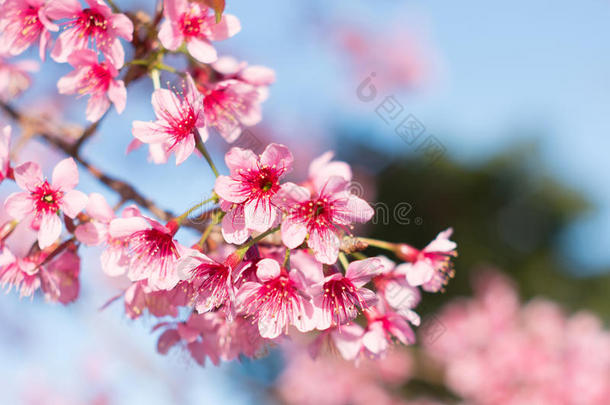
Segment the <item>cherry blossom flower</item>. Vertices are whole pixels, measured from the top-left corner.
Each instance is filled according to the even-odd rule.
[[[37,62],[30,60],[22,60],[14,62],[8,62],[6,55],[0,52],[0,101],[7,102],[17,97],[30,87],[32,81],[29,73],[37,71],[40,68]]]
[[[150,144],[161,145],[165,153],[176,152],[176,164],[180,164],[190,156],[195,147],[196,141],[195,137],[199,135],[204,143],[207,139],[207,132],[205,128],[205,120],[202,96],[196,88],[191,77],[187,76],[182,94],[165,89],[156,89],[152,96],[152,103],[157,120],[153,122],[134,121],[132,133],[139,141]]]
[[[314,326],[313,311],[312,305],[304,291],[305,283],[298,269],[293,269],[289,272],[282,268],[274,259],[261,259],[257,264],[257,273],[258,282],[245,282],[238,291],[237,298],[238,308],[247,315],[253,317],[258,323],[259,332],[262,337],[272,339],[278,337],[283,331],[287,332],[288,326],[293,324],[301,332],[312,330]]]
[[[184,248],[173,239],[176,229],[171,229],[152,219],[142,216],[135,216],[126,218],[117,218],[110,221],[109,233],[112,238],[125,239],[129,241],[126,253],[130,259],[127,276],[131,281],[147,280],[150,288],[158,290],[169,290],[176,286],[180,280],[176,264]]]
[[[2,130],[0,134],[0,184],[10,173],[10,146],[11,130],[11,126],[6,125]]]
[[[47,300],[64,304],[70,303],[78,297],[80,286],[78,277],[80,272],[80,259],[73,250],[74,245],[65,249],[49,262],[44,263],[49,256],[45,251],[38,252],[22,258],[15,257],[5,246],[0,254],[0,283],[9,290],[13,287],[20,292],[20,297],[31,297],[38,289],[42,289]]]
[[[322,319],[317,328],[325,329],[333,325],[342,325],[354,319],[358,314],[358,310],[366,310],[377,301],[376,295],[372,290],[363,287],[373,278],[382,272],[382,261],[376,258],[370,258],[363,260],[355,261],[350,263],[344,275],[338,272],[326,277],[314,288],[315,292],[313,302],[315,306],[322,309]]]
[[[159,290],[149,287],[146,280],[142,280],[135,282],[127,288],[124,294],[124,306],[127,316],[132,319],[136,319],[143,315],[144,311],[148,310],[149,314],[158,317],[162,317],[166,316],[177,317],[179,307],[185,307],[192,301],[193,295],[192,287],[186,282],[179,282],[176,286],[169,290]]]
[[[13,193],[5,200],[5,209],[13,218],[20,220],[31,218],[31,225],[33,229],[38,229],[38,242],[41,249],[48,247],[59,238],[62,228],[62,223],[58,213],[60,209],[67,217],[74,218],[87,205],[87,195],[73,188],[78,184],[78,172],[76,164],[72,158],[67,158],[58,163],[54,169],[51,183],[44,179],[39,165],[32,162],[25,163],[15,168],[14,173],[16,183],[24,192]]]
[[[217,74],[220,74],[223,80],[233,79],[250,84],[259,88],[265,88],[270,85],[275,81],[275,72],[271,69],[264,66],[256,65],[249,66],[246,62],[238,62],[235,58],[228,56],[223,56],[218,58],[216,62],[211,65]],[[206,71],[200,70],[201,74]],[[201,79],[198,76],[198,81]]]
[[[396,254],[404,260],[410,262],[409,268],[405,271],[407,281],[413,286],[421,286],[425,291],[436,292],[441,290],[454,275],[453,265],[450,258],[457,256],[457,244],[449,239],[454,231],[450,228],[440,233],[439,233],[435,239],[423,249],[419,250],[407,244],[400,244],[397,249]]]
[[[217,60],[217,52],[209,41],[220,41],[232,37],[240,31],[241,27],[238,18],[229,14],[223,14],[220,22],[216,23],[214,15],[208,7],[199,2],[190,2],[186,0],[164,0],[164,13],[165,19],[160,28],[159,39],[165,48],[175,51],[185,42],[187,50],[194,58],[203,63],[211,63]]]
[[[59,79],[57,84],[60,94],[69,94],[90,95],[87,106],[86,115],[87,120],[94,122],[100,119],[109,108],[111,102],[115,105],[116,109],[119,114],[123,111],[125,107],[127,95],[123,80],[115,80],[119,73],[116,67],[106,61],[98,62],[98,56],[94,51],[88,50],[80,50],[69,55],[68,62],[76,69]]]
[[[225,203],[220,206],[227,212],[222,222],[222,230],[225,240],[230,243],[242,243],[247,239],[250,230],[264,232],[273,226],[280,219],[281,211],[278,205],[277,196],[280,189],[280,180],[292,167],[293,157],[287,147],[277,144],[269,144],[260,156],[255,155],[252,151],[234,147],[225,156],[225,161],[230,171],[230,176],[219,176],[216,180],[215,191]]]
[[[58,31],[59,27],[50,21],[48,11],[48,5],[45,5],[46,0],[6,0],[2,5],[2,14],[0,17],[0,53],[6,53],[12,55],[18,55],[24,51],[35,42],[39,40],[39,50],[40,58],[44,61],[47,48],[51,38],[50,31]]]
[[[308,173],[308,179],[305,185],[312,192],[322,188],[331,177],[338,176],[348,182],[352,180],[352,174],[351,167],[345,162],[332,160],[334,156],[334,151],[328,151],[316,158],[310,163]]]
[[[262,118],[261,103],[265,99],[266,93],[261,92],[256,87],[238,80],[225,80],[210,85],[203,89],[204,99],[204,109],[206,120],[209,126],[217,130],[220,135],[229,143],[233,142],[238,138],[242,131],[243,127],[252,126],[260,122]]]
[[[287,212],[287,216],[282,222],[281,227],[283,244],[292,249],[301,245],[308,235],[307,244],[313,251],[317,260],[326,264],[332,264],[336,262],[339,253],[340,241],[339,235],[343,232],[349,233],[349,226],[354,222],[365,222],[371,219],[374,214],[373,209],[362,199],[350,193],[349,184],[346,180],[338,176],[332,176],[312,194],[308,189],[289,183],[283,187],[281,203]]]
[[[90,194],[86,208],[86,212],[92,219],[76,227],[75,234],[76,238],[82,243],[89,246],[105,245],[105,250],[101,253],[100,258],[102,270],[109,276],[118,276],[126,273],[129,266],[129,257],[126,250],[129,245],[129,240],[125,238],[118,238],[112,237],[109,233],[109,226],[112,220],[116,218],[114,211],[108,204],[103,196],[97,193]],[[142,215],[137,207],[132,205],[123,210],[122,218],[128,218]]]
[[[59,63],[67,62],[70,55],[75,51],[81,51],[94,46],[117,68],[124,64],[124,50],[120,42],[119,37],[131,42],[133,33],[133,23],[125,14],[114,14],[103,0],[86,0],[88,7],[83,9],[77,0],[52,0],[47,7],[47,15],[57,20],[65,19],[69,20],[61,24],[65,29],[59,36],[51,53],[52,58]]]
[[[227,314],[232,318],[233,314],[233,304],[235,300],[235,294],[233,280],[233,269],[238,263],[239,259],[234,255],[230,255],[224,263],[218,262],[210,258],[197,250],[192,250],[188,255],[184,255],[178,265],[179,270],[185,273],[185,278],[190,281],[196,294],[194,306],[198,313],[203,313],[218,308],[224,305],[227,310]]]
[[[3,247],[0,256],[0,282],[3,288],[8,288],[7,292],[13,287],[20,292],[20,297],[29,297],[33,295],[35,291],[39,289],[41,284],[40,278],[38,274],[39,270],[38,265],[40,261],[35,259],[41,258],[28,257],[22,258],[15,257],[7,247]]]
[[[362,338],[363,345],[369,353],[375,356],[383,356],[387,351],[394,338],[405,345],[412,344],[415,342],[415,334],[409,323],[409,321],[418,327],[420,320],[417,314],[408,320],[399,314],[393,311],[382,302],[365,313],[368,321],[367,328]]]
[[[569,315],[564,312],[558,303],[538,298],[521,305],[515,286],[506,277],[494,272],[481,275],[474,283],[475,297],[451,302],[443,308],[437,320],[445,325],[444,332],[435,339],[424,340],[426,354],[444,368],[445,383],[454,392],[470,403],[488,405],[501,403],[517,404],[521,403],[606,405],[610,396],[610,331],[604,330],[601,320],[592,314],[584,311]]]

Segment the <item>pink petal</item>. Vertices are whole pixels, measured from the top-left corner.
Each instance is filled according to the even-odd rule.
[[[109,230],[110,235],[115,238],[120,238],[129,236],[136,232],[141,230],[150,229],[150,225],[148,221],[141,217],[131,217],[129,218],[117,218],[111,221],[110,225]]]
[[[215,41],[219,41],[227,39],[235,35],[241,30],[241,26],[240,22],[238,18],[230,14],[223,14],[220,22],[216,24],[211,25],[209,38]]]
[[[336,234],[330,230],[326,229],[320,230],[314,229],[310,234],[308,241],[308,246],[312,249],[317,260],[325,264],[334,264],[338,257],[340,242]]]
[[[272,143],[266,147],[264,151],[261,155],[260,160],[261,164],[272,166],[274,165],[280,168],[285,168],[290,171],[293,161],[293,157],[291,153],[287,147],[283,145]]]
[[[183,163],[193,152],[195,148],[195,140],[193,136],[189,136],[182,140],[176,145],[174,150],[176,157],[176,165]]]
[[[307,227],[303,223],[287,218],[282,222],[281,229],[281,233],[282,241],[287,248],[293,249],[301,245],[305,239],[307,232]]]
[[[434,274],[434,268],[430,264],[425,261],[420,260],[411,266],[406,275],[407,282],[412,286],[418,286],[423,284],[431,280]]]
[[[89,216],[96,220],[104,223],[108,223],[115,217],[114,212],[105,199],[102,194],[96,193],[90,193],[88,201],[86,208],[86,210]]]
[[[122,113],[126,105],[126,100],[127,94],[126,89],[122,80],[117,81],[111,80],[108,91],[108,97],[112,102],[114,104],[117,111],[120,115]]]
[[[263,66],[250,66],[241,71],[240,78],[251,84],[258,86],[264,86],[272,84],[275,80],[275,73],[273,70]]]
[[[269,199],[262,198],[255,200],[251,200],[246,203],[244,209],[247,228],[261,232],[268,230],[275,223],[277,216],[277,209],[271,205]]]
[[[45,8],[46,14],[51,18],[56,20],[68,18],[72,18],[76,14],[80,12],[82,8],[80,4],[77,0],[56,0],[48,2]]]
[[[222,220],[222,235],[227,243],[238,244],[244,243],[249,238],[249,232],[245,225],[245,220],[243,206],[238,206],[226,213]]]
[[[137,121],[133,121],[132,128],[132,133],[135,138],[141,142],[146,143],[152,144],[164,142],[167,139],[168,135],[162,131],[158,124],[151,122]]]
[[[233,147],[225,154],[225,161],[232,175],[237,175],[240,170],[255,170],[257,166],[258,157],[251,150],[243,149],[237,147]]]
[[[201,63],[211,63],[217,60],[217,54],[216,50],[210,42],[196,38],[191,38],[187,43],[187,49],[190,54]]]
[[[33,162],[27,162],[14,168],[14,174],[15,180],[18,186],[24,190],[32,191],[34,189],[43,182],[43,177],[41,169],[39,165]]]
[[[73,158],[66,158],[58,163],[55,167],[53,171],[52,178],[52,187],[61,191],[66,192],[73,189],[77,185],[79,180],[79,176],[77,166]]]
[[[377,258],[367,258],[369,259],[359,260],[350,263],[347,269],[345,276],[347,278],[358,288],[363,286],[367,283],[374,277],[381,274],[383,269],[381,260]]]
[[[242,183],[228,176],[224,176],[220,175],[216,180],[214,190],[222,199],[235,203],[241,203],[247,200],[248,192],[244,187]]]
[[[110,24],[115,31],[116,34],[126,40],[131,42],[133,37],[133,31],[134,29],[132,21],[124,14],[114,14],[109,20]]]
[[[91,222],[87,222],[78,226],[75,231],[75,235],[78,241],[88,246],[94,246],[99,244],[106,240],[107,232],[107,225],[97,222],[93,221]]]
[[[69,190],[63,197],[60,206],[61,209],[64,214],[71,218],[75,218],[87,205],[88,198],[86,194],[80,191],[76,190]]]
[[[176,30],[175,30],[170,21],[166,20],[162,22],[159,32],[158,37],[164,47],[169,50],[174,51],[179,48],[183,41],[182,35]]]
[[[94,95],[89,98],[87,105],[86,112],[86,119],[91,122],[95,122],[99,120],[104,114],[110,106],[110,102],[108,98],[104,95]]]
[[[173,92],[167,89],[158,89],[153,92],[151,101],[156,115],[158,118],[166,121],[174,117],[180,117],[181,115],[180,108],[181,102]]]
[[[4,203],[4,208],[11,217],[17,220],[21,220],[34,211],[34,206],[33,202],[30,198],[30,194],[23,192],[15,193],[8,196]]]
[[[62,223],[58,215],[49,213],[47,214],[43,214],[41,219],[40,228],[38,232],[38,243],[40,248],[44,249],[50,246],[58,239],[61,234],[62,227]]]
[[[360,352],[362,348],[362,336],[364,331],[362,327],[356,324],[352,323],[353,324],[343,325],[340,330],[334,331],[331,335],[331,337],[335,346],[344,359],[349,360],[354,360]]]
[[[109,276],[114,277],[122,275],[126,273],[128,268],[129,263],[129,259],[122,248],[118,247],[110,246],[101,253],[100,258],[102,270]]]
[[[269,281],[279,276],[281,271],[280,265],[277,261],[272,259],[267,258],[261,260],[257,263],[257,267],[256,274],[259,279],[264,282]]]

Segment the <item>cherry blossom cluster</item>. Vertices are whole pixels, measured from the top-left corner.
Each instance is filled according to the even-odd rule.
[[[0,179],[14,181],[21,190],[6,197],[3,207],[10,218],[1,228],[0,284],[31,297],[39,288],[50,301],[68,303],[78,298],[80,265],[79,252],[84,246],[101,246],[100,265],[106,275],[125,281],[127,287],[120,293],[128,317],[135,319],[146,313],[160,319],[158,349],[162,354],[174,347],[184,347],[199,364],[261,355],[271,345],[298,333],[314,336],[310,347],[315,353],[327,342],[349,360],[383,356],[392,342],[414,343],[413,326],[421,321],[414,310],[422,297],[421,291],[440,292],[453,275],[451,259],[458,254],[449,229],[442,232],[425,248],[356,236],[357,225],[367,223],[375,214],[370,204],[352,191],[352,168],[329,152],[312,161],[305,179],[290,182],[294,156],[286,146],[272,142],[260,153],[233,145],[223,157],[229,172],[221,175],[204,143],[213,135],[233,144],[246,128],[262,120],[261,105],[275,79],[272,69],[247,64],[229,56],[219,57],[212,42],[224,40],[241,31],[239,19],[224,12],[224,1],[163,0],[152,17],[140,11],[123,13],[113,2],[87,0],[85,6],[76,0],[5,0],[0,3],[0,64],[37,43],[42,61],[49,50],[52,61],[70,64],[74,69],[56,83],[60,94],[89,95],[85,118],[95,123],[104,117],[112,102],[119,114],[126,108],[128,83],[149,76],[153,87],[151,102],[156,120],[131,122],[132,141],[129,150],[148,144],[150,161],[165,165],[174,154],[177,166],[192,156],[207,162],[216,181],[208,199],[177,216],[160,209],[123,180],[110,179],[82,159],[78,148],[97,128],[90,125],[76,143],[47,132],[42,122],[35,130],[49,144],[68,155],[56,165],[48,179],[37,162],[19,162],[10,146],[11,127],[4,127],[0,144]],[[25,66],[10,65],[7,81],[22,78],[7,87],[2,109],[19,122],[27,122],[9,103],[30,84]],[[78,163],[122,198],[118,206],[111,207],[102,194],[78,191]],[[35,232],[37,240],[24,255],[12,252],[9,242],[18,226]],[[177,233],[189,227],[201,235],[194,243],[183,244],[184,236]],[[160,72],[176,76],[178,85],[161,88]],[[399,263],[384,256],[366,255],[369,246],[388,251]],[[131,43],[133,49],[126,53],[123,44]],[[195,222],[192,214],[205,209]]]
[[[450,303],[441,312],[439,319],[446,327],[445,333],[438,339],[427,344],[425,348],[428,355],[437,360],[444,370],[444,384],[469,403],[484,405],[491,404],[518,404],[522,403],[598,405],[607,404],[610,396],[610,331],[604,328],[601,320],[591,313],[583,311],[568,316],[557,303],[539,298],[522,305],[515,288],[507,278],[497,273],[490,273],[479,279],[475,286],[475,297]]]

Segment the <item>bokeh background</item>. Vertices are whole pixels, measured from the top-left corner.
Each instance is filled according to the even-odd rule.
[[[241,18],[242,33],[218,45],[220,52],[275,69],[278,77],[263,108],[264,120],[250,131],[259,142],[279,141],[292,148],[302,171],[313,157],[330,148],[355,167],[365,198],[401,209],[398,220],[376,221],[367,230],[374,236],[422,247],[441,230],[453,225],[460,255],[456,262],[456,275],[444,294],[426,296],[422,314],[431,314],[455,297],[472,294],[471,281],[482,268],[497,267],[514,280],[523,299],[546,297],[559,303],[566,311],[591,310],[607,324],[610,320],[610,78],[610,3],[601,0],[537,2],[517,0],[505,4],[470,0],[459,2],[370,1],[331,2],[316,0],[295,2],[228,0],[227,11]],[[278,403],[278,379],[287,361],[277,349],[264,359],[201,368],[177,351],[165,357],[156,353],[152,318],[128,321],[118,303],[100,311],[100,307],[118,291],[102,274],[94,250],[83,259],[81,299],[68,307],[46,304],[41,297],[22,301],[13,293],[0,295],[0,403],[86,404],[255,404]],[[152,119],[150,80],[144,79],[131,86],[126,110],[121,116],[112,111],[86,146],[83,155],[112,175],[128,178],[161,206],[181,212],[208,195],[213,178],[195,158],[180,166],[149,164],[144,148],[126,156],[132,119]],[[48,111],[78,124],[84,124],[84,101],[56,95],[56,82],[69,68],[46,62],[18,106]],[[82,171],[81,190],[102,192],[113,203],[117,198]],[[124,10],[153,9],[153,1],[115,1]],[[219,163],[227,145],[212,139],[211,150]],[[398,124],[408,116],[417,133],[395,131]],[[45,151],[45,164],[50,167],[62,157]],[[406,395],[423,388],[406,384],[400,392]],[[361,92],[373,85],[375,96],[369,101]],[[1,194],[12,192],[11,185],[2,184]],[[423,387],[424,392],[434,394],[436,387]]]

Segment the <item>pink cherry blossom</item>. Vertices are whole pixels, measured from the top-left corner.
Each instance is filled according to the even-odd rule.
[[[80,260],[74,251],[75,247],[71,245],[60,253],[48,263],[43,262],[49,257],[48,253],[41,251],[22,258],[16,257],[5,247],[0,252],[0,283],[9,290],[13,287],[20,292],[20,297],[31,297],[38,289],[42,289],[47,300],[64,304],[70,303],[78,297],[80,286],[78,277],[80,272]]]
[[[349,228],[353,222],[366,222],[372,218],[374,212],[367,202],[352,194],[349,189],[349,183],[344,179],[338,176],[332,176],[312,194],[309,189],[288,183],[283,189],[281,203],[287,212],[287,216],[282,222],[281,227],[283,244],[292,249],[301,245],[308,235],[307,243],[314,253],[317,260],[326,264],[332,264],[336,262],[339,253],[340,241],[339,236],[343,233],[349,233]]]
[[[143,280],[135,282],[127,288],[124,294],[124,306],[127,316],[132,319],[136,319],[143,315],[146,309],[150,315],[157,317],[162,317],[166,316],[177,317],[179,307],[185,307],[192,301],[193,297],[192,287],[186,282],[179,282],[176,286],[169,290],[159,290],[149,287],[146,280]]]
[[[400,244],[397,249],[397,255],[404,260],[410,262],[409,268],[405,270],[407,281],[413,286],[421,286],[424,290],[432,292],[440,291],[454,275],[453,265],[450,258],[457,256],[457,244],[449,239],[454,231],[450,228],[438,234],[436,238],[423,249],[419,250],[407,244]]]
[[[482,275],[474,285],[475,294],[473,298],[458,300],[449,303],[441,312],[438,320],[445,326],[444,331],[437,339],[424,340],[426,353],[444,368],[445,382],[450,389],[470,403],[486,405],[497,404],[523,404],[530,403],[543,404],[606,405],[610,396],[610,331],[603,329],[602,321],[591,313],[581,312],[571,315],[564,313],[559,304],[539,298],[521,305],[514,285],[505,277],[497,273]]]
[[[224,263],[218,262],[199,252],[193,249],[188,255],[184,255],[178,265],[179,270],[184,272],[187,278],[191,283],[196,294],[194,306],[199,313],[203,313],[220,307],[224,305],[228,314],[232,316],[232,310],[235,299],[235,294],[233,280],[233,269],[239,260],[231,254]]]
[[[46,265],[41,273],[42,283],[42,288],[45,293],[45,298],[51,301],[66,304],[71,303],[77,299],[80,291],[80,284],[79,280],[80,268],[80,259],[73,244],[63,251]]]
[[[159,39],[165,48],[175,51],[185,42],[187,50],[194,58],[203,63],[211,63],[217,60],[217,52],[210,42],[224,40],[233,36],[239,32],[241,28],[239,21],[235,16],[228,14],[223,14],[220,22],[216,23],[214,15],[208,7],[199,2],[190,2],[186,0],[164,0],[164,13],[165,19],[161,26],[159,33]]]
[[[87,120],[94,122],[100,119],[109,108],[112,101],[120,115],[125,107],[127,95],[123,80],[115,80],[119,73],[116,67],[106,61],[98,62],[98,57],[96,53],[90,50],[80,50],[69,55],[68,62],[75,68],[72,72],[62,77],[57,84],[60,94],[78,94],[79,96],[90,95],[87,106],[86,115]]]
[[[157,120],[153,122],[134,121],[132,133],[139,141],[150,144],[162,146],[166,155],[173,151],[176,155],[176,164],[180,164],[189,157],[194,150],[196,143],[196,136],[200,136],[204,143],[207,139],[207,132],[205,128],[205,120],[202,96],[196,88],[191,77],[187,76],[182,94],[178,94],[167,89],[156,89],[152,96],[152,103]]]
[[[257,263],[257,273],[258,282],[247,282],[242,285],[237,294],[237,303],[242,312],[253,317],[258,323],[259,332],[262,337],[272,339],[277,338],[283,332],[287,332],[289,325],[294,325],[301,332],[312,330],[314,326],[313,321],[313,306],[304,292],[305,288],[305,283],[298,269],[293,269],[289,272],[272,259],[263,259]]]
[[[38,274],[39,270],[38,265],[41,260],[35,260],[41,257],[39,255],[37,258],[29,257],[21,258],[15,257],[7,247],[3,247],[0,256],[0,282],[3,288],[8,288],[7,292],[13,287],[20,292],[20,297],[30,297],[40,288],[41,282],[40,278]]]
[[[7,177],[9,176],[10,170],[10,146],[11,130],[11,126],[6,125],[2,130],[0,134],[0,183]]]
[[[127,239],[129,243],[126,252],[130,259],[127,276],[131,281],[147,280],[150,288],[158,290],[168,290],[177,285],[180,280],[177,267],[177,263],[183,249],[173,238],[176,229],[171,229],[152,219],[142,216],[134,216],[127,218],[117,218],[110,221],[109,233],[112,238]]]
[[[76,238],[82,243],[89,246],[96,246],[101,244],[105,244],[105,250],[101,253],[100,258],[102,270],[109,276],[118,276],[126,273],[129,266],[129,257],[127,254],[127,249],[129,245],[129,240],[125,238],[118,238],[112,237],[109,233],[109,227],[112,220],[116,217],[114,212],[101,194],[95,193],[90,194],[86,208],[86,212],[91,218],[91,220],[79,225],[75,231]],[[132,205],[126,208],[123,212],[122,217],[127,218],[141,215],[138,208]]]
[[[18,55],[24,51],[35,42],[39,40],[39,50],[40,58],[44,61],[47,47],[50,43],[51,36],[49,31],[58,31],[59,27],[50,21],[48,11],[48,6],[45,0],[7,0],[2,4],[0,20],[0,53],[7,53],[13,55]]]
[[[31,219],[33,228],[38,230],[38,242],[41,249],[48,247],[59,238],[62,228],[62,223],[59,214],[60,209],[67,217],[74,218],[87,205],[87,195],[73,188],[78,184],[78,172],[76,164],[72,158],[67,158],[58,163],[53,172],[51,184],[43,176],[40,168],[37,163],[29,162],[25,163],[15,168],[14,173],[16,183],[24,192],[13,193],[5,200],[5,209],[12,217],[20,221],[26,218]]]
[[[261,103],[265,98],[266,93],[262,92],[254,86],[244,82],[236,80],[225,80],[210,85],[201,91],[205,94],[204,103],[204,108],[206,120],[209,126],[217,130],[220,135],[229,143],[233,142],[238,138],[242,131],[243,127],[252,126],[260,122],[262,118]]]
[[[316,158],[310,163],[308,173],[308,180],[304,185],[313,192],[322,188],[327,181],[333,176],[337,176],[342,178],[348,182],[352,180],[352,171],[350,165],[344,162],[332,160],[334,156],[334,151],[328,151]]]
[[[393,338],[405,345],[412,344],[415,342],[415,334],[408,321],[419,326],[420,320],[416,314],[412,319],[407,319],[389,308],[381,301],[377,306],[365,313],[368,321],[367,328],[362,338],[363,345],[369,353],[375,356],[384,356],[389,346],[393,342]]]
[[[231,322],[227,321],[223,315],[217,312],[208,312],[203,314],[194,313],[184,322],[160,324],[156,327],[164,329],[157,343],[157,349],[161,354],[165,354],[174,347],[184,347],[198,364],[204,365],[206,359],[210,359],[216,366],[222,360],[229,361],[243,356],[256,357],[263,353],[267,340],[262,338],[258,333],[256,325],[244,317],[238,317]]]
[[[61,24],[65,29],[59,36],[51,53],[52,58],[58,62],[67,62],[70,55],[75,51],[81,51],[94,46],[117,68],[124,64],[124,50],[120,42],[119,37],[131,42],[133,33],[133,23],[125,14],[114,14],[103,0],[85,0],[89,7],[83,9],[77,0],[54,0],[49,2],[47,14],[56,20],[65,19],[69,20]]]
[[[7,102],[17,97],[30,87],[32,80],[29,73],[37,71],[39,67],[38,63],[32,60],[22,60],[14,62],[9,62],[7,56],[0,51],[0,101]]]
[[[230,176],[219,176],[216,180],[215,191],[225,203],[221,206],[227,213],[222,222],[222,230],[225,240],[230,243],[242,243],[247,239],[250,230],[264,232],[273,226],[280,219],[281,211],[276,200],[281,187],[280,180],[292,167],[293,157],[287,147],[277,144],[269,144],[260,156],[255,155],[252,151],[234,147],[225,156],[225,161],[230,171]]]
[[[363,287],[374,277],[380,274],[382,270],[382,262],[376,257],[363,260],[355,261],[350,263],[344,275],[338,272],[324,278],[315,288],[313,304],[322,309],[322,321],[318,328],[325,329],[333,325],[342,325],[356,318],[359,310],[366,310],[376,302],[377,298],[373,291]]]
[[[228,56],[223,56],[218,58],[218,60],[211,65],[216,72],[222,76],[222,80],[235,79],[261,88],[271,85],[275,80],[275,72],[271,69],[264,66],[254,65],[250,66],[245,62],[238,62],[235,58]],[[203,73],[204,69],[199,71]]]

